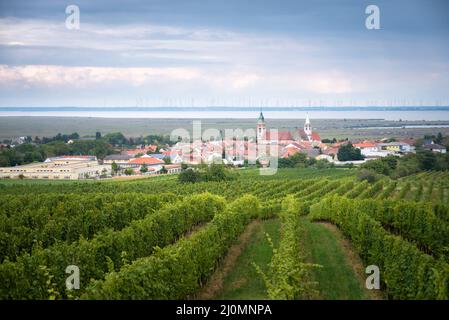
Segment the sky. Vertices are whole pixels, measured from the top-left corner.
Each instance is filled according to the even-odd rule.
[[[78,1],[8,1],[0,0],[0,107],[40,106],[45,107],[72,106],[229,106],[414,105],[449,105],[449,0],[443,0],[236,0],[218,0]],[[380,30],[370,30],[365,27],[367,5],[377,5],[380,11]],[[66,27],[67,5],[78,5],[80,12],[80,28],[71,30]]]

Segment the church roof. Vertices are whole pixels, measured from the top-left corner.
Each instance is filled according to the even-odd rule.
[[[264,117],[262,112],[261,111],[258,119],[258,121],[263,122],[264,122]]]
[[[277,135],[277,140],[293,140],[292,134],[289,132],[278,132]],[[275,140],[275,133],[270,131],[268,132],[266,132],[265,140]]]

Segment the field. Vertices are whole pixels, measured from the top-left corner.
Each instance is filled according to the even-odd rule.
[[[425,172],[395,180],[386,177],[372,183],[356,180],[356,169],[282,169],[274,176],[259,176],[257,170],[240,170],[234,180],[223,182],[200,182],[193,184],[179,184],[176,175],[128,181],[70,182],[0,181],[0,299],[444,299],[449,300],[449,172]],[[365,268],[370,265],[378,266],[380,271],[380,290],[368,290],[365,286]],[[79,290],[66,289],[67,269],[71,264],[80,268]]]
[[[76,131],[82,136],[95,136],[95,132],[100,130],[103,134],[120,131],[127,136],[145,136],[151,134],[170,134],[174,129],[181,128],[192,131],[192,119],[130,119],[67,117],[0,117],[0,140],[9,139],[20,136],[44,136],[51,137],[58,133],[69,134]],[[448,125],[449,121],[391,121],[376,119],[312,119],[314,129],[320,134],[321,138],[352,139],[379,139],[389,137],[396,137],[400,138],[417,137],[421,138],[425,135],[434,135],[436,131],[448,136],[449,127],[435,128],[375,128],[379,127],[399,127],[407,125]],[[219,130],[240,128],[241,129],[255,128],[255,119],[201,119],[202,129],[214,128]],[[304,125],[304,119],[268,119],[267,126],[271,128],[276,128],[281,131],[292,131]]]

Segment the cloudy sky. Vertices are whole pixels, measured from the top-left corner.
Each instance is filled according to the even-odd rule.
[[[68,106],[241,105],[290,105],[443,104],[449,104],[449,0],[316,0],[312,1],[290,0],[204,0],[94,1],[59,1],[53,0],[31,1],[0,1],[0,106]],[[368,30],[365,26],[365,9],[370,3],[380,7],[381,30]],[[78,5],[80,12],[80,30],[66,29],[66,7],[72,4]]]

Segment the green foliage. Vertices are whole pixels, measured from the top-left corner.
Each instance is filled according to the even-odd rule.
[[[303,153],[299,152],[287,158],[280,158],[278,161],[278,167],[281,168],[307,167],[307,155]]]
[[[258,209],[257,199],[249,196],[234,203],[222,214],[217,214],[208,225],[189,237],[181,239],[176,243],[163,249],[159,249],[151,256],[136,260],[131,264],[123,267],[120,271],[108,274],[104,281],[96,281],[89,288],[83,298],[90,299],[185,299],[199,289],[212,273],[219,259],[224,256],[229,246],[244,229],[253,214],[247,207]]]
[[[352,144],[348,143],[349,144],[342,145],[339,149],[337,156],[339,161],[346,161],[363,160],[364,157],[361,153],[360,149],[356,148],[354,148]]]
[[[140,168],[140,172],[143,173],[149,172],[148,171],[148,169],[147,165],[143,164]]]
[[[201,174],[199,171],[192,168],[190,168],[183,170],[178,176],[178,181],[181,183],[193,183],[201,181]]]
[[[286,197],[282,204],[282,210],[280,214],[281,224],[281,236],[279,248],[274,248],[271,240],[268,236],[268,240],[272,246],[273,256],[268,268],[268,272],[264,273],[259,266],[255,265],[258,272],[262,277],[267,288],[267,293],[269,298],[275,300],[292,300],[309,298],[316,294],[315,283],[310,280],[311,278],[310,272],[312,267],[318,267],[316,265],[305,263],[304,254],[300,246],[304,231],[299,219],[300,207],[300,203],[291,195]]]
[[[398,161],[398,157],[394,156],[386,156],[388,157],[380,158],[375,160],[371,160],[361,165],[360,169],[364,169],[373,171],[379,174],[387,175],[391,175],[392,171],[396,169]]]
[[[128,262],[152,254],[159,247],[163,247],[173,242],[196,225],[209,221],[218,213],[223,211],[225,207],[224,200],[220,197],[207,194],[202,194],[189,197],[167,206],[140,220],[135,220],[127,227],[118,231],[110,229],[100,233],[91,240],[81,239],[73,244],[61,243],[45,248],[35,248],[31,254],[18,257],[16,262],[5,261],[0,267],[0,299],[45,299],[49,297],[45,283],[47,278],[38,267],[46,265],[58,288],[58,292],[65,292],[65,268],[72,264],[77,265],[82,271],[81,284],[81,291],[72,294],[79,294],[84,291],[91,279],[102,279],[112,265],[118,270],[124,263],[124,252]]]
[[[380,269],[382,284],[388,296],[394,299],[449,299],[449,265],[442,260],[438,260],[420,251],[417,246],[396,235],[392,235],[382,227],[381,223],[375,220],[367,211],[379,218],[379,212],[386,217],[391,214],[398,217],[397,223],[406,222],[409,226],[413,221],[410,215],[403,216],[401,212],[405,207],[397,207],[397,211],[388,209],[390,204],[385,206],[383,202],[375,201],[356,201],[334,196],[323,200],[311,207],[311,218],[315,220],[328,220],[338,225],[345,234],[349,237],[364,261],[367,265],[376,264]],[[410,231],[404,226],[400,226],[404,233]],[[418,226],[419,232],[426,230],[422,225]],[[409,205],[407,210],[413,210],[414,205]],[[426,217],[426,214],[414,212],[418,215]]]
[[[36,245],[48,247],[58,242],[65,242],[70,243],[76,241],[81,237],[89,239],[100,232],[110,228],[119,230],[127,226],[134,220],[143,218],[169,201],[173,198],[174,194],[147,195],[135,193],[119,194],[107,194],[67,195],[49,194],[43,195],[3,196],[5,202],[0,205],[0,262],[7,257],[12,260],[24,253],[30,253]]]
[[[203,166],[199,168],[189,168],[181,172],[178,176],[178,181],[182,183],[208,182],[216,181],[216,182],[232,180],[235,176],[231,173],[231,169],[227,169],[224,165],[220,164],[212,164],[208,166]]]
[[[132,168],[126,168],[124,171],[125,175],[129,176],[134,174],[134,172]]]

